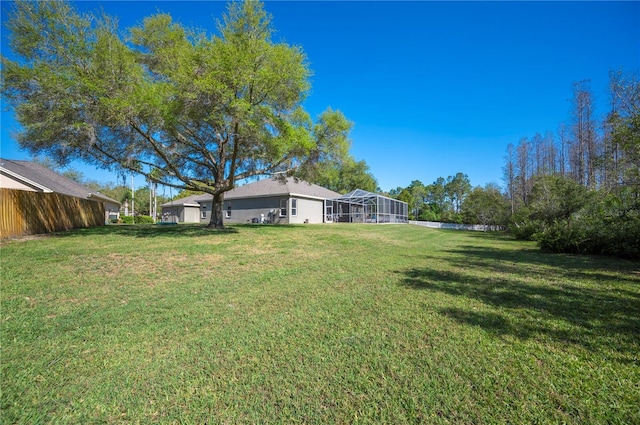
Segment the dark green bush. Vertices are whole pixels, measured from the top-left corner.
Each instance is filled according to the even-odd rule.
[[[534,235],[540,233],[543,229],[543,223],[537,220],[528,219],[523,221],[514,221],[510,223],[508,227],[508,231],[517,239],[524,240],[534,240]]]
[[[121,222],[124,224],[134,224],[134,217],[130,216],[122,216],[121,218]]]
[[[602,219],[602,217],[585,215],[576,219],[569,225],[565,222],[557,222],[547,227],[542,231],[534,235],[542,250],[552,252],[601,255],[609,255],[633,259],[640,259],[640,219]]]
[[[440,215],[430,209],[426,209],[426,210],[421,212],[419,218],[419,220],[428,221],[434,221],[432,222],[440,221]]]
[[[581,227],[575,225],[571,226],[565,221],[560,222],[556,222],[548,226],[543,230],[535,234],[533,237],[538,242],[541,249],[545,251],[553,252],[574,253],[587,253],[587,246],[588,236]]]
[[[140,216],[135,216],[135,221],[134,219],[135,224],[153,224],[154,222],[152,217],[144,215],[138,215]]]

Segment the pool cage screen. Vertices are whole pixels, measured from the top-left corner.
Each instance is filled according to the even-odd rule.
[[[408,223],[408,205],[404,202],[377,194],[358,189],[339,197],[325,200],[325,222],[374,223]]]

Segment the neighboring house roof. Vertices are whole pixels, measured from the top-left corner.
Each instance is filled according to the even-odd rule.
[[[206,194],[198,194],[194,195],[191,195],[187,197],[183,198],[176,199],[167,203],[161,204],[161,207],[180,206],[187,206],[200,207],[199,201],[209,201],[212,199],[212,195]]]
[[[87,199],[113,203],[120,205],[120,202],[104,195],[98,192],[93,191],[77,182],[36,163],[30,161],[12,160],[0,159],[0,172],[20,181],[32,187],[38,191],[47,192],[52,192]]]
[[[277,196],[295,196],[316,199],[325,199],[339,197],[340,194],[320,186],[300,180],[297,181],[291,178],[287,179],[285,183],[275,179],[266,179],[246,184],[235,188],[225,193],[224,198],[226,200],[249,198]],[[213,199],[211,194],[200,194],[178,199],[161,205],[162,207],[177,206],[197,206],[201,202],[209,202]]]

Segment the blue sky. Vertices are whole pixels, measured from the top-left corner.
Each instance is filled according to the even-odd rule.
[[[375,2],[361,1],[285,2],[267,1],[265,7],[273,16],[276,40],[303,47],[313,71],[312,90],[304,106],[315,117],[328,107],[340,110],[354,123],[351,152],[356,159],[366,161],[383,191],[406,186],[416,179],[426,184],[459,172],[466,173],[474,186],[494,182],[502,185],[502,168],[506,145],[539,132],[556,131],[560,123],[570,120],[572,82],[590,79],[598,114],[606,114],[608,102],[608,71],[622,67],[628,71],[640,71],[640,2]],[[123,28],[136,24],[157,10],[170,13],[176,21],[215,32],[214,18],[221,18],[226,2],[96,2],[75,3],[82,10],[103,8],[108,14],[118,16]],[[2,112],[1,156],[10,159],[29,159],[28,154],[19,150],[10,134],[17,125],[9,112]],[[116,174],[79,163],[73,163],[86,177],[102,181],[116,181]],[[2,53],[7,54],[6,30],[2,28]],[[143,178],[137,177],[136,186],[143,185]],[[8,8],[9,2],[2,1],[2,9]]]

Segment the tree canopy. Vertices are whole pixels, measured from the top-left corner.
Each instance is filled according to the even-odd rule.
[[[102,14],[81,14],[68,3],[56,1],[35,2],[16,1],[7,22],[11,48],[17,60],[2,57],[2,93],[14,109],[23,130],[18,139],[19,145],[34,154],[46,154],[62,164],[77,159],[106,168],[132,171],[144,175],[147,179],[182,190],[199,191],[213,195],[214,207],[210,225],[222,227],[222,198],[239,180],[258,175],[312,175],[320,161],[348,154],[350,125],[342,113],[328,109],[314,123],[301,104],[309,90],[310,68],[301,48],[271,41],[271,18],[258,1],[230,2],[214,36],[188,28],[162,13],[146,18],[141,25],[122,31],[115,18]]]

